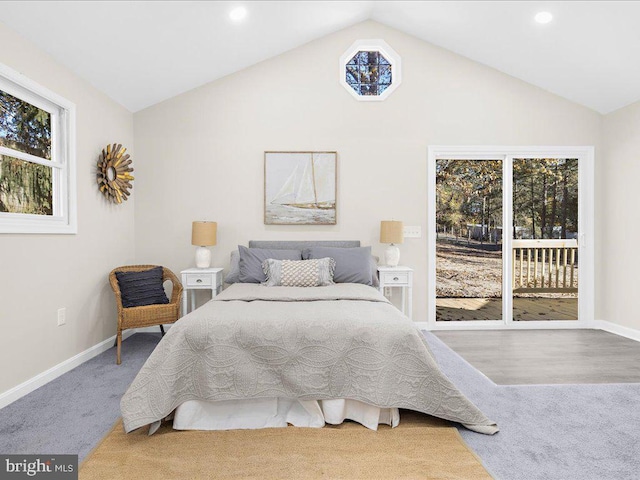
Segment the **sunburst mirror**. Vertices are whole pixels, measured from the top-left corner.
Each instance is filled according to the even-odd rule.
[[[121,144],[112,144],[102,150],[100,157],[97,163],[97,182],[101,191],[107,199],[114,203],[122,203],[122,201],[128,199],[134,178],[130,173],[133,172],[132,161],[129,154],[125,154],[126,150]]]

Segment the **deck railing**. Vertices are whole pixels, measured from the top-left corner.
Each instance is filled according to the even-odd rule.
[[[577,257],[578,245],[575,239],[546,240],[513,240],[512,244],[513,266],[513,293],[570,293],[577,292]]]

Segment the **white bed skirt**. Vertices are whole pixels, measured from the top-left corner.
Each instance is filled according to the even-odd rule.
[[[299,427],[321,428],[327,423],[337,425],[347,419],[355,421],[372,430],[377,430],[378,424],[386,424],[394,427],[399,424],[399,412],[397,408],[380,408],[354,400],[347,399],[325,400],[302,400],[283,398],[270,398],[266,399],[251,399],[215,402],[210,402],[194,400],[185,402],[175,410],[173,428],[179,430],[212,430],[251,429],[285,427],[289,424]]]

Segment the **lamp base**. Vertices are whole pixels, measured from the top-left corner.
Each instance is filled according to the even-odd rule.
[[[196,268],[209,268],[211,264],[211,251],[206,247],[201,246],[196,249],[196,254],[195,258],[196,262]]]
[[[385,251],[384,256],[386,266],[394,267],[398,265],[400,256],[400,251],[398,247],[394,244],[390,244]]]

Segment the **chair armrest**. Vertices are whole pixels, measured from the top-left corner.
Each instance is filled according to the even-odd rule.
[[[172,304],[179,304],[182,294],[183,290],[183,286],[178,278],[173,272],[166,268],[163,268],[163,281],[171,281],[173,285],[172,294],[170,302]]]
[[[109,273],[109,281],[112,289],[115,295],[118,312],[118,317],[121,319],[123,306],[122,305],[121,291],[119,285],[116,275],[116,269],[115,269]]]

